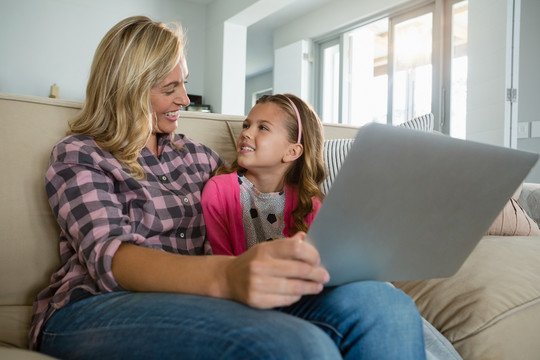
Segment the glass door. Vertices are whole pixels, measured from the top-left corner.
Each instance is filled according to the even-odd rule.
[[[431,6],[406,16],[392,18],[390,35],[391,47],[391,55],[392,76],[389,82],[391,100],[388,103],[391,116],[390,123],[397,125],[424,114],[432,112],[432,90],[433,76],[432,55],[433,33],[433,13]]]
[[[460,1],[450,4],[451,21],[450,42],[449,46],[450,60],[446,62],[450,65],[450,73],[449,78],[451,91],[449,100],[450,106],[446,111],[445,117],[449,118],[449,130],[450,136],[463,139],[466,138],[467,81],[468,61],[468,53],[467,49],[468,39],[468,1]]]
[[[322,43],[320,49],[321,76],[321,85],[320,102],[321,106],[320,115],[322,121],[329,123],[338,123],[340,118],[340,63],[341,59],[340,54],[340,43],[339,38]]]

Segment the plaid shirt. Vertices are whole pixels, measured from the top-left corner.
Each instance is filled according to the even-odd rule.
[[[206,239],[206,232],[200,200],[203,186],[222,161],[218,154],[207,147],[180,135],[175,135],[175,143],[184,150],[179,150],[170,144],[170,135],[158,135],[158,147],[162,151],[159,159],[147,148],[143,149],[138,160],[146,173],[146,179],[136,181],[123,166],[108,152],[101,150],[89,136],[74,135],[62,139],[53,149],[46,177],[46,190],[49,202],[60,227],[60,238],[59,247],[62,265],[51,277],[50,285],[39,294],[34,304],[30,341],[30,346],[34,349],[40,332],[45,322],[54,310],[62,308],[78,293],[98,294],[121,290],[112,273],[111,266],[113,256],[121,243],[125,242],[169,252],[190,255],[211,254],[211,249]]]

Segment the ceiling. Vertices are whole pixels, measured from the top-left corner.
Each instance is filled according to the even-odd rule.
[[[332,0],[292,0],[290,4],[285,6],[264,18],[258,22],[248,27],[247,32],[246,67],[246,76],[247,78],[269,71],[273,68],[274,51],[273,44],[273,35],[274,29]],[[219,0],[186,0],[203,5],[207,5]]]

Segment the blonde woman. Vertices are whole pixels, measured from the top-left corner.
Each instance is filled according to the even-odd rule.
[[[181,32],[141,16],[121,20],[104,37],[96,51],[87,88],[86,102],[81,114],[70,123],[70,133],[53,148],[46,177],[48,199],[59,226],[61,265],[51,278],[50,285],[37,294],[30,335],[32,348],[59,358],[96,359],[200,359],[223,358],[329,359],[359,355],[382,359],[376,353],[419,359],[424,357],[420,318],[411,300],[390,286],[374,283],[337,288],[341,291],[322,291],[329,274],[320,266],[318,252],[302,240],[304,234],[259,245],[237,257],[212,255],[206,237],[200,202],[203,186],[223,161],[214,151],[175,132],[182,107],[190,104],[185,87],[188,71]],[[399,343],[399,351],[387,349],[387,343]],[[295,307],[300,299],[312,304]],[[341,315],[333,320],[330,313]]]

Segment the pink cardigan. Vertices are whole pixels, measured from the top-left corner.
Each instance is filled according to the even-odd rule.
[[[207,230],[207,236],[214,254],[239,255],[246,251],[246,242],[244,232],[241,203],[240,205],[240,188],[236,171],[234,173],[216,176],[210,179],[206,184],[203,190],[202,197],[202,202],[203,214]],[[284,220],[285,224],[283,232],[285,237],[290,237],[289,229],[293,227],[293,220],[291,215],[296,206],[298,199],[298,193],[293,187],[285,186],[286,200],[285,198]],[[317,198],[313,197],[313,210],[305,219],[309,227],[321,206],[321,201]]]

